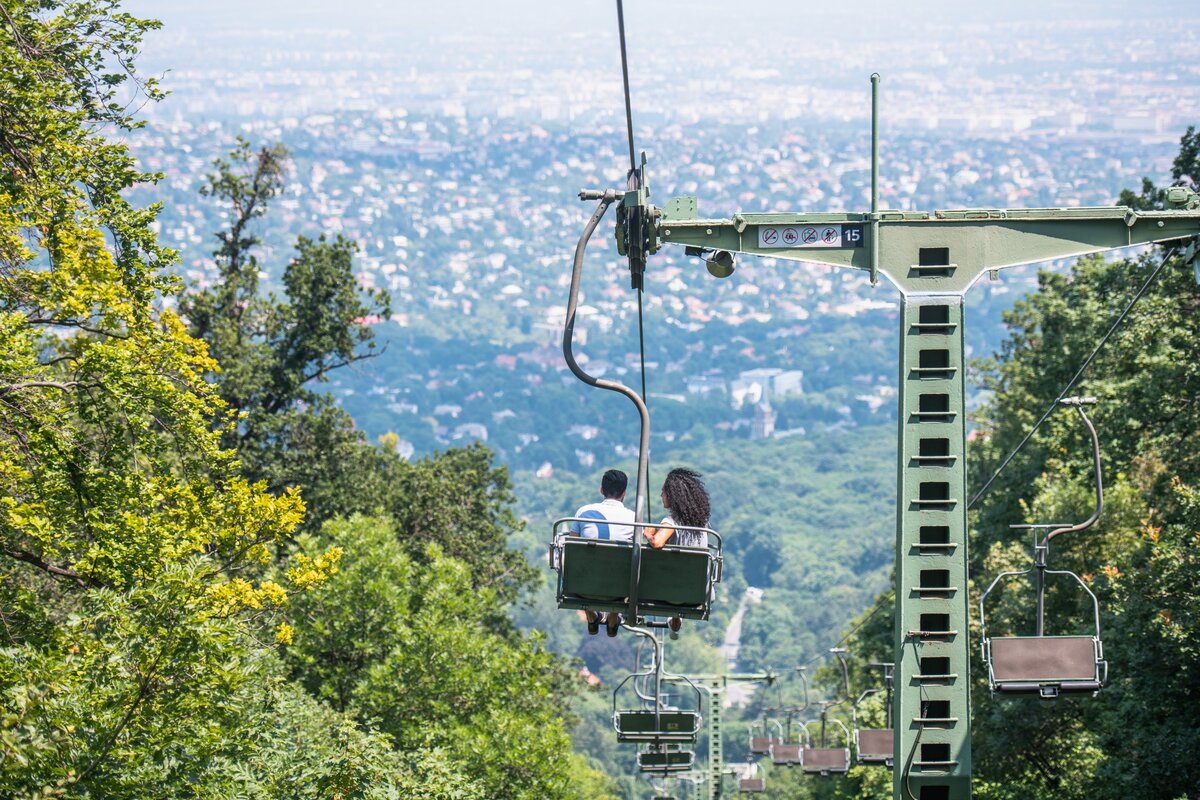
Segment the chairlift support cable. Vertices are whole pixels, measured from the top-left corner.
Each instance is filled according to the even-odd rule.
[[[637,171],[632,117],[630,87],[625,30],[623,10],[623,0],[616,0],[623,82],[630,164],[630,176]]]
[[[627,49],[623,9],[623,0],[616,0],[624,99],[625,106],[630,167],[627,177],[627,188],[633,192],[643,187],[643,176],[637,165],[633,123]],[[646,403],[646,377],[642,294],[644,290],[644,281],[639,274],[635,279],[634,287],[637,293],[639,356],[642,401]]]
[[[1178,252],[1180,248],[1176,247],[1165,253],[1157,266],[1117,317],[1096,346],[1073,376],[1049,405],[1039,419],[980,489],[968,505],[968,509],[973,508],[1008,465],[1028,442],[1044,422],[1048,419],[1099,353],[1111,336],[1124,321],[1128,314],[1149,288],[1164,267]]]

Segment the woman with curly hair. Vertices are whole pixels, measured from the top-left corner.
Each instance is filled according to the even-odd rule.
[[[698,472],[685,468],[676,468],[669,472],[662,488],[661,499],[669,514],[659,524],[663,526],[679,526],[685,528],[707,528],[711,512],[709,496]],[[700,530],[684,530],[673,527],[645,528],[645,536],[652,548],[660,549],[667,544],[689,547],[708,547],[707,534]],[[681,619],[674,615],[668,622],[671,639],[677,638],[681,625]]]
[[[685,468],[676,468],[669,472],[664,482],[661,495],[662,504],[670,512],[659,524],[664,526],[678,526],[690,528],[707,528],[711,512],[709,496],[698,472]],[[693,547],[707,547],[707,534],[697,530],[678,530],[672,527],[659,527],[645,529],[646,539],[653,548],[659,549],[668,544]]]

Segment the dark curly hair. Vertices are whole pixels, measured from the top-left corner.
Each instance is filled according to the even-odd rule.
[[[665,505],[670,509],[671,515],[678,526],[703,528],[708,526],[711,511],[708,493],[701,479],[701,473],[685,468],[676,468],[669,472],[664,482],[662,490]]]

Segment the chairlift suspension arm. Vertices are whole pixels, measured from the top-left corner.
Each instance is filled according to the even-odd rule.
[[[697,219],[695,197],[672,198],[656,221],[661,243],[712,251],[724,251],[871,271],[872,252],[877,246],[882,258],[878,268],[904,293],[962,293],[992,270],[1133,246],[1190,238],[1200,234],[1200,210],[1135,211],[1124,207],[1033,209],[969,209],[926,212],[883,210],[874,221],[871,213],[739,213],[728,219]],[[952,253],[951,264],[923,263],[921,250],[935,247]],[[871,234],[878,228],[878,242]]]
[[[599,200],[598,204],[580,237],[576,247],[562,343],[564,358],[570,370],[578,379],[591,386],[616,392],[630,399],[638,410],[640,421],[639,456],[635,492],[635,522],[643,523],[647,522],[648,461],[649,449],[649,414],[645,402],[636,392],[620,382],[597,378],[582,370],[573,353],[573,334],[578,308],[578,298],[584,258],[589,240],[610,205],[617,200],[618,194],[612,190],[602,191],[580,191],[580,200]],[[641,553],[641,536],[635,535],[633,539],[632,567],[629,594],[629,614],[631,623],[636,621]]]
[[[1103,483],[1101,457],[1098,435],[1094,426],[1084,410],[1084,405],[1096,404],[1096,398],[1071,397],[1059,401],[1062,405],[1073,406],[1078,412],[1089,432],[1092,447],[1096,504],[1092,514],[1081,523],[1054,528],[1044,538],[1040,545],[1035,545],[1036,621],[1036,632],[1039,637],[1045,635],[1045,601],[1047,564],[1049,544],[1052,539],[1063,534],[1080,532],[1089,528],[1097,522],[1103,510]]]

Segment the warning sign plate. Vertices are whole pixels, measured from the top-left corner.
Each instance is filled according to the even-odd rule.
[[[783,249],[827,248],[855,248],[864,246],[863,224],[802,224],[800,225],[759,225],[758,230],[758,246],[762,248]]]

